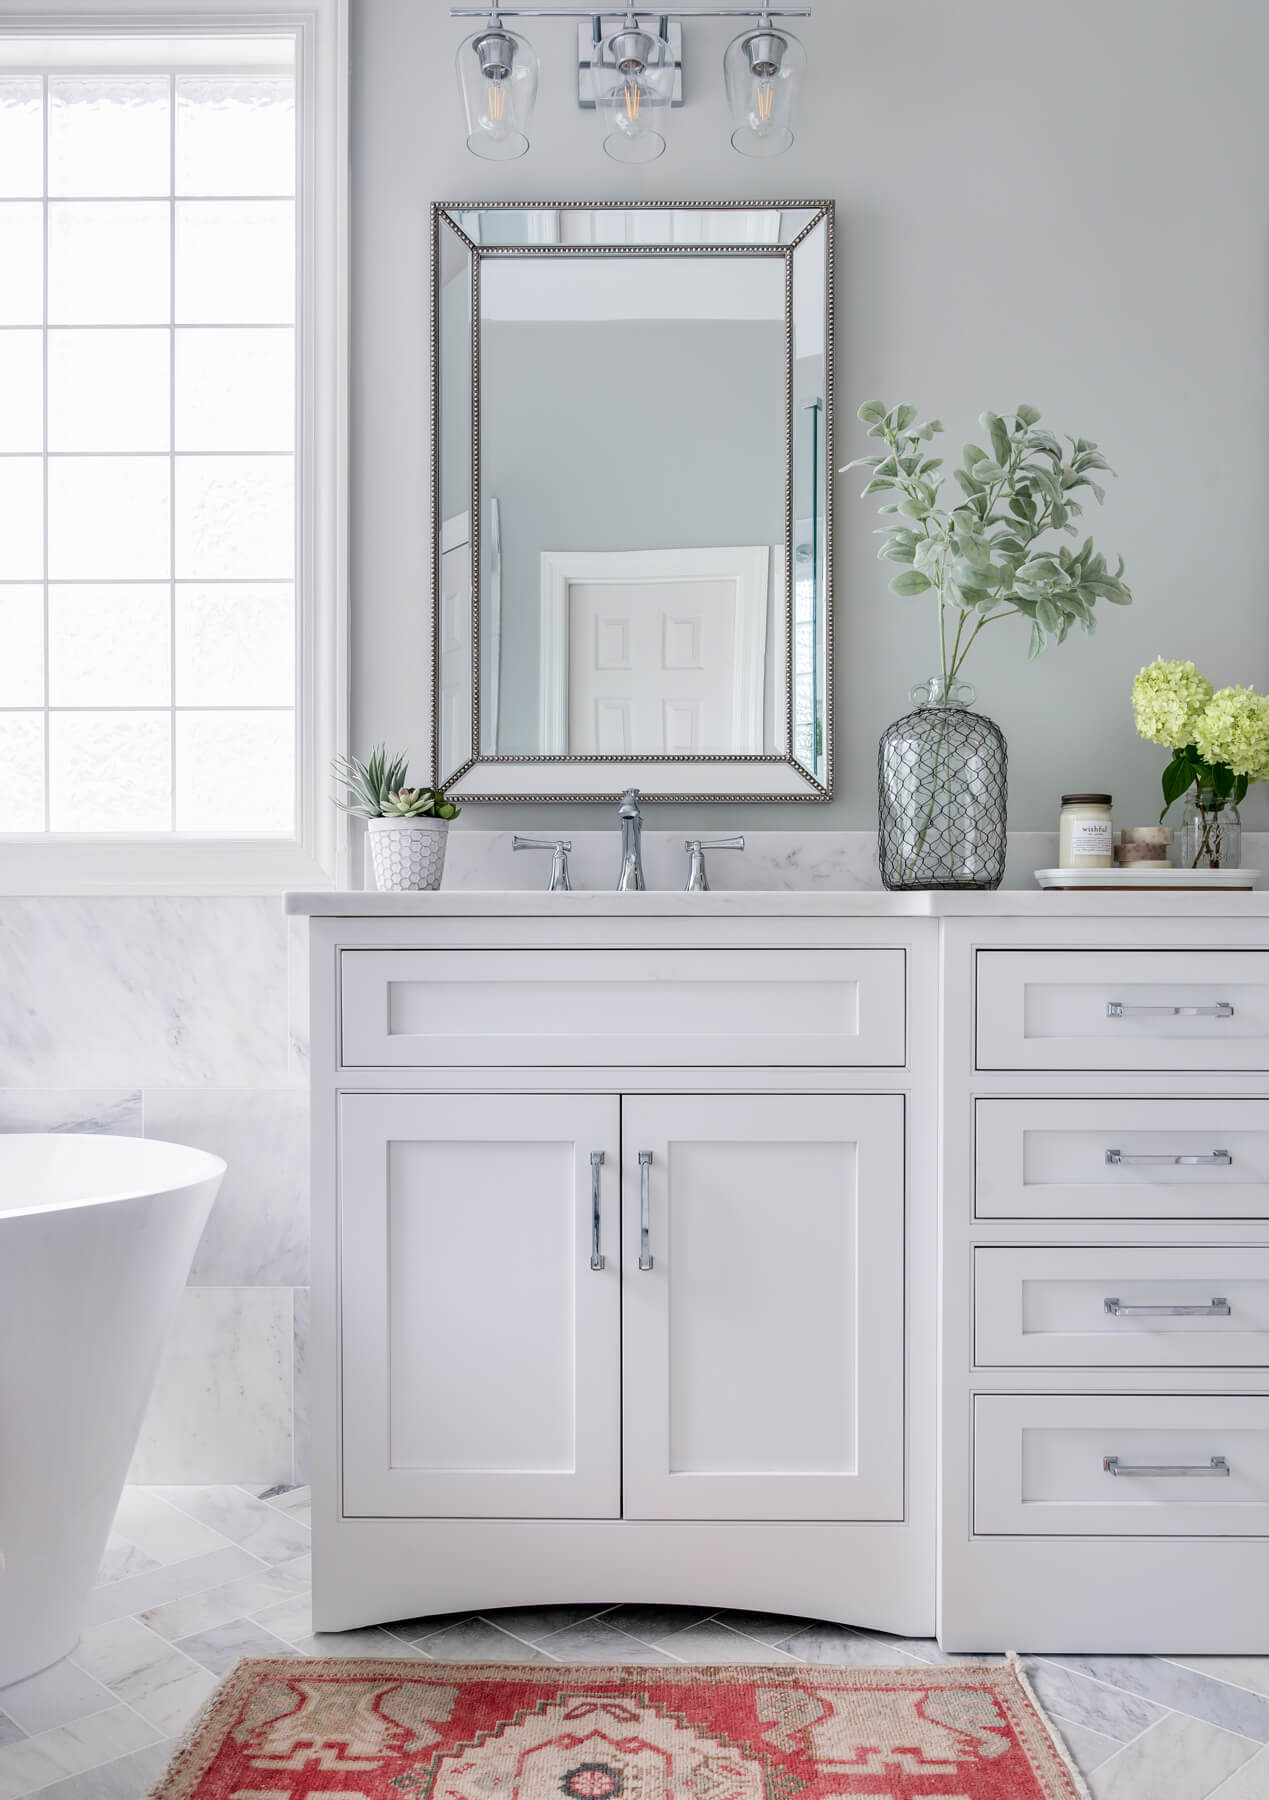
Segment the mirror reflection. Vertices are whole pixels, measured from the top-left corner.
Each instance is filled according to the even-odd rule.
[[[438,567],[435,688],[438,773],[467,798],[524,792],[590,797],[637,778],[649,794],[828,792],[829,215],[823,207],[756,208],[444,209],[436,222],[435,365]]]

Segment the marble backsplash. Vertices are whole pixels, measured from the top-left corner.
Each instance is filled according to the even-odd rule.
[[[161,1483],[275,1483],[306,1478],[308,1409],[305,1377],[308,1307],[306,921],[284,919],[278,898],[84,898],[0,899],[0,1130],[63,1130],[141,1133],[207,1148],[224,1156],[229,1169],[183,1295],[131,1474],[134,1480]],[[879,885],[872,834],[747,832],[744,853],[714,852],[709,873],[715,887],[779,890],[876,889]],[[510,834],[461,828],[450,835],[447,888],[535,890],[547,884],[549,855],[512,852]],[[574,884],[602,890],[615,882],[618,836],[612,829],[572,833]],[[645,834],[645,866],[651,887],[681,888],[687,868],[682,831]],[[1018,833],[1010,842],[1007,886],[1029,886],[1033,870],[1056,861],[1056,836]],[[1265,868],[1269,834],[1248,835],[1244,861]]]

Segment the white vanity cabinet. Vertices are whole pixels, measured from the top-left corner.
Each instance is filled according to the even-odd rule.
[[[814,1616],[939,1640],[948,1651],[1269,1654],[1269,900],[1262,894],[446,894],[309,897],[313,1100],[313,1449],[315,1621],[330,1631],[413,1614],[554,1602],[676,1602]]]
[[[933,1160],[928,1139],[910,1153],[912,1111],[930,1107],[934,1041],[929,1016],[913,1032],[910,981],[932,982],[936,933],[928,922],[764,915],[736,918],[714,896],[505,896],[502,917],[446,895],[418,897],[415,917],[314,917],[310,925],[314,1174],[314,1619],[326,1630],[455,1608],[563,1601],[677,1600],[829,1616],[915,1633],[933,1629],[933,1319],[910,1308],[912,1267],[928,1290],[933,1279]]]

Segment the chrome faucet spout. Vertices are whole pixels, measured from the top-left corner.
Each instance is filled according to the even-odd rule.
[[[638,789],[630,788],[621,795],[618,808],[618,815],[621,832],[620,868],[616,891],[644,891],[646,887],[643,870],[641,848],[642,818],[638,803]]]

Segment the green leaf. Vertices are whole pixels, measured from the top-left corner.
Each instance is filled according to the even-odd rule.
[[[899,406],[895,414],[894,424],[896,432],[905,432],[917,416],[917,407],[906,403]]]
[[[992,414],[989,429],[993,448],[997,461],[1003,465],[1008,462],[1010,454],[1009,434],[1003,420]]]
[[[1195,783],[1195,772],[1188,750],[1178,750],[1162,774],[1161,785],[1165,803],[1160,816],[1160,822],[1174,803]]]
[[[874,476],[861,492],[860,497],[864,498],[880,491],[888,491],[894,488],[895,482],[887,477],[878,477]]]
[[[999,480],[1004,472],[1000,464],[988,458],[985,458],[975,465],[974,473],[977,479],[984,483],[991,483]]]
[[[970,443],[965,446],[962,455],[962,460],[966,468],[971,470],[980,462],[988,460],[986,452],[976,444]]]
[[[861,422],[871,425],[881,424],[887,416],[887,409],[882,403],[875,401],[864,402],[859,408],[857,416]]]
[[[1028,427],[1033,426],[1041,417],[1039,410],[1032,406],[1025,404],[1020,404],[1016,410],[1016,417],[1024,425]]]
[[[1054,633],[1060,629],[1062,622],[1062,612],[1052,599],[1045,595],[1037,599],[1037,611],[1036,616],[1039,623],[1047,632]]]
[[[890,583],[891,590],[899,596],[913,596],[929,590],[934,585],[925,575],[914,569],[910,569],[894,577]]]
[[[893,540],[880,548],[878,555],[878,560],[887,560],[910,564],[914,561],[915,551],[915,545],[910,541],[906,542],[897,540]]]
[[[1038,622],[1033,622],[1027,656],[1027,661],[1033,661],[1042,653],[1045,647],[1045,635]]]

